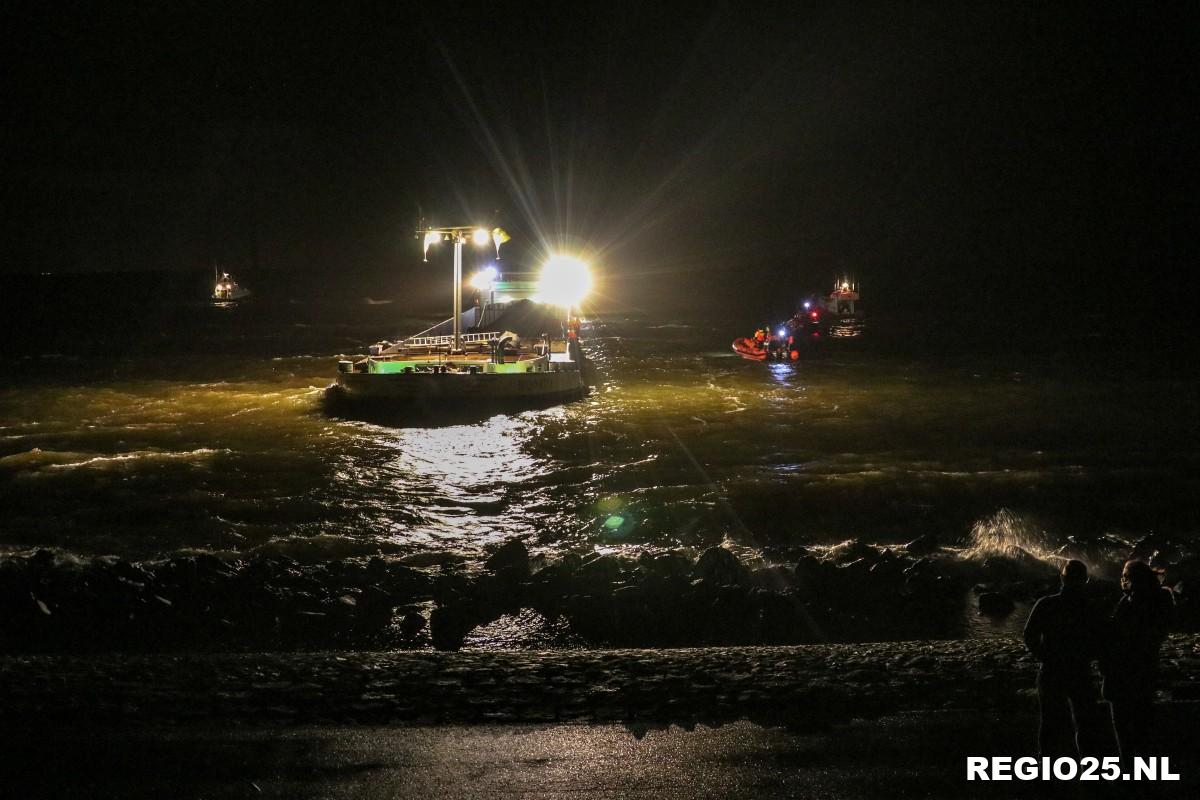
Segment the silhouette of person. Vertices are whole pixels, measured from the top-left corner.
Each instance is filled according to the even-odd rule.
[[[1086,564],[1077,560],[1070,560],[1060,569],[1061,588],[1059,592],[1039,599],[1032,609],[1024,630],[1024,640],[1028,649],[1041,664],[1037,682],[1040,711],[1039,752],[1042,756],[1086,755],[1095,751],[1095,741],[1099,718],[1099,702],[1091,665],[1098,656],[1100,640],[1100,618],[1087,599],[1083,589],[1088,579]]]
[[[1156,572],[1143,561],[1129,560],[1123,567],[1121,587],[1125,595],[1118,603],[1110,620],[1108,640],[1101,663],[1104,699],[1109,702],[1120,756],[1154,755],[1147,751],[1153,726],[1155,692],[1157,688],[1159,652],[1171,624],[1175,600],[1170,589],[1162,586]]]

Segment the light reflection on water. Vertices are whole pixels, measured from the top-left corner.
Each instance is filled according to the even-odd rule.
[[[526,536],[534,532],[531,519],[521,513],[521,503],[515,503],[515,513],[507,513],[514,506],[509,497],[510,488],[537,477],[543,464],[524,452],[529,438],[536,435],[537,425],[526,417],[500,414],[477,424],[432,428],[416,428],[382,433],[382,442],[395,452],[383,470],[394,486],[410,486],[409,496],[396,498],[418,519],[418,525],[446,540],[470,539],[476,547],[514,536]],[[393,526],[390,534],[396,542],[409,542],[411,524],[402,520]]]
[[[617,320],[595,329],[588,345],[601,373],[596,389],[581,402],[464,424],[400,428],[327,418],[319,409],[320,392],[332,375],[332,359],[318,356],[210,358],[194,356],[170,364],[123,363],[68,381],[57,362],[49,380],[29,378],[0,392],[0,539],[10,551],[49,544],[83,552],[145,556],[186,548],[244,551],[267,543],[313,556],[440,550],[477,554],[487,544],[521,534],[539,551],[701,547],[727,541],[752,551],[856,537],[894,543],[931,531],[957,541],[1001,508],[1013,508],[1058,539],[1069,533],[1181,528],[1196,520],[1195,389],[1055,373],[1013,372],[979,363],[963,371],[871,352],[854,342],[836,342],[795,364],[759,364],[734,358],[719,327],[659,326]],[[1170,433],[1146,426],[1147,417],[1181,420]]]

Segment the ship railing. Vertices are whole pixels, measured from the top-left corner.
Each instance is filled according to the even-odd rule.
[[[454,339],[453,335],[444,335],[440,336],[420,336],[407,339],[399,344],[409,347],[433,347],[444,346],[452,344]],[[461,335],[461,342],[465,344],[486,343],[493,339],[498,339],[505,335],[501,332],[485,332],[481,333],[469,333]]]

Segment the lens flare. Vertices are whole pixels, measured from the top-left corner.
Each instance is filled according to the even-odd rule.
[[[548,259],[542,269],[538,284],[538,301],[566,307],[578,304],[589,292],[592,286],[592,279],[587,265],[577,258],[561,255],[555,255]]]
[[[496,268],[492,266],[488,266],[475,274],[470,280],[470,285],[474,288],[481,291],[485,291],[491,288],[498,275]]]

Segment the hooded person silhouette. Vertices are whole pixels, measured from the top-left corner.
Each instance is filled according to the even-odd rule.
[[[1103,696],[1110,703],[1118,747],[1122,756],[1152,755],[1148,750],[1153,729],[1154,699],[1158,683],[1158,667],[1160,648],[1171,625],[1174,608],[1174,594],[1161,584],[1157,573],[1147,564],[1136,559],[1125,562],[1120,585],[1124,594],[1112,614],[1100,668],[1104,677]]]
[[[1086,564],[1077,560],[1069,560],[1060,571],[1061,588],[1058,593],[1041,598],[1033,607],[1024,630],[1024,640],[1028,649],[1041,664],[1037,682],[1040,709],[1039,752],[1044,756],[1084,755],[1094,752],[1099,718],[1098,697],[1091,664],[1099,656],[1100,636],[1100,617],[1083,592],[1088,579]]]

